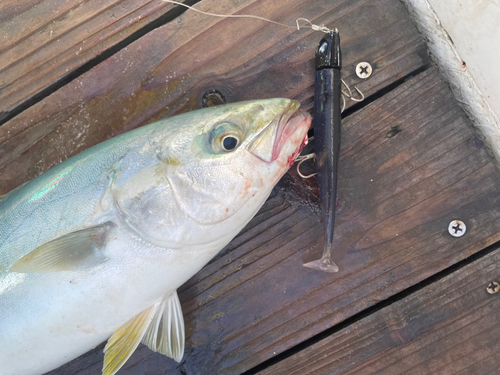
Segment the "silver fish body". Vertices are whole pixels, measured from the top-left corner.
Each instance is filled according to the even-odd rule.
[[[116,137],[75,156],[8,194],[0,203],[0,368],[3,375],[20,375],[41,374],[56,368],[93,348],[112,336],[108,343],[103,374],[115,374],[141,340],[153,349],[180,360],[183,349],[183,321],[175,290],[196,273],[246,225],[264,203],[273,188],[301,150],[311,120],[308,114],[295,114],[299,103],[286,99],[271,99],[231,104],[192,112],[154,123]],[[160,329],[174,314],[172,329]]]

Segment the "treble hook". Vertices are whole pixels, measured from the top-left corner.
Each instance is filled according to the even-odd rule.
[[[350,98],[352,97],[352,92],[350,88],[342,78],[341,81],[342,83],[348,91],[349,92],[348,94],[344,91],[342,89],[342,93],[345,97]]]
[[[298,175],[304,179],[307,179],[312,177],[316,175],[318,173],[315,173],[308,175],[307,176],[302,174],[300,171],[300,165],[305,161],[311,159],[315,157],[315,153],[309,153],[311,154],[303,155],[299,156],[296,160],[297,161],[299,161],[296,168],[297,168],[297,171]]]
[[[355,102],[362,102],[365,98],[364,94],[355,86],[354,87],[360,97],[359,99],[354,97],[352,91],[345,81],[341,79],[342,84],[348,92],[341,90],[342,106],[341,113],[345,111],[346,105],[346,98],[347,98]],[[300,171],[300,165],[305,161],[311,159],[315,157],[315,153],[305,155],[301,155],[295,160],[298,162],[297,167],[297,172],[299,176],[305,179],[311,178],[318,173],[314,173],[309,175],[303,175]],[[307,139],[310,141],[314,139],[314,137]]]
[[[364,94],[355,86],[354,87],[355,89],[361,97],[362,98],[358,99],[354,98],[351,94],[351,97],[349,99],[356,102],[360,102],[364,100],[365,98]]]
[[[343,108],[341,112],[345,109],[345,97],[351,100],[356,102],[360,102],[364,100],[365,98],[364,94],[355,86],[354,87],[357,92],[360,96],[362,98],[358,99],[353,96],[353,95],[352,91],[345,81],[342,78],[341,81],[345,88],[347,89],[348,93],[343,90],[341,90],[343,97]]]

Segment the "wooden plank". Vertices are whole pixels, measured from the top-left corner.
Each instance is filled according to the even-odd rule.
[[[322,248],[321,229],[315,212],[314,199],[302,200],[295,193],[309,197],[308,188],[289,176],[255,219],[218,257],[190,280],[180,291],[186,324],[187,352],[181,365],[141,347],[131,358],[122,371],[122,375],[155,374],[236,374],[241,373],[393,295],[454,264],[500,239],[500,212],[496,209],[500,176],[482,143],[474,134],[468,120],[456,103],[448,86],[432,68],[421,74],[344,120],[339,192],[340,198],[335,240],[336,261],[340,268],[339,273],[331,275],[304,268],[301,264],[319,256]],[[94,374],[101,367],[102,355],[99,348],[51,374]],[[460,238],[451,237],[447,231],[448,223],[457,217],[467,223],[467,234]],[[396,125],[401,131],[394,137]]]
[[[224,19],[211,17],[188,11],[175,21],[151,32],[93,69],[0,127],[0,193],[4,193],[29,180],[65,159],[93,145],[123,132],[164,117],[199,108],[203,94],[212,87],[220,90],[229,102],[240,100],[273,97],[290,97],[299,99],[307,110],[312,104],[314,72],[314,51],[322,34],[308,29],[294,30],[251,19]],[[275,2],[260,0],[236,0],[229,2],[204,0],[196,5],[201,9],[223,14],[255,14],[294,26],[296,18],[305,17],[315,23],[338,27],[343,34],[344,77],[349,84],[357,84],[368,96],[428,63],[425,46],[402,5],[397,0],[337,0],[290,0]],[[371,78],[362,82],[354,75],[354,66],[360,61],[369,61],[375,69]]]
[[[500,269],[500,250],[496,251],[472,263],[443,279],[363,319],[296,354],[258,373],[260,375],[352,374],[419,375],[431,374],[476,375],[497,374],[500,363],[498,352],[500,348],[500,294],[488,294],[486,289],[491,281],[499,281]]]
[[[172,8],[171,4],[157,0],[35,0],[20,2],[16,0],[7,0],[0,3],[0,78],[0,113],[9,111],[41,90],[127,37],[142,27],[164,14]]]

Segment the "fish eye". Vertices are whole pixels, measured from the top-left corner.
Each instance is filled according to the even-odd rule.
[[[223,154],[234,151],[240,144],[242,139],[244,139],[244,133],[241,128],[237,125],[231,122],[222,122],[215,125],[212,130],[210,134],[209,142],[214,153]]]
[[[234,149],[235,149],[239,142],[239,139],[236,137],[229,135],[227,136],[225,136],[222,141],[222,145],[223,149],[227,151],[231,151]]]

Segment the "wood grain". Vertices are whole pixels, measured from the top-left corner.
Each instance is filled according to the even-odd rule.
[[[259,373],[259,375],[299,375],[314,374],[373,375],[377,374],[394,375],[398,374],[417,375],[482,375],[498,373],[500,325],[500,294],[488,294],[486,289],[491,281],[500,280],[500,251],[496,250],[492,253],[443,279],[363,319],[298,353]]]
[[[33,0],[21,2],[17,0],[0,1],[0,112],[9,111],[38,92],[130,35],[145,25],[156,19],[172,8],[171,4],[158,0]]]
[[[0,193],[4,193],[29,180],[69,157],[113,136],[164,117],[199,108],[205,90],[216,88],[231,102],[241,100],[274,97],[287,97],[299,99],[307,110],[312,104],[314,72],[314,50],[323,34],[308,29],[294,30],[251,19],[225,19],[215,18],[188,11],[172,22],[151,32],[88,72],[0,127]],[[296,18],[305,17],[315,23],[338,27],[341,31],[344,60],[343,76],[350,85],[357,84],[366,95],[376,92],[428,63],[425,45],[399,1],[393,0],[337,0],[290,0],[275,2],[260,0],[236,0],[225,2],[203,0],[195,6],[201,9],[223,14],[254,14],[294,26]],[[375,69],[371,79],[360,82],[353,70],[358,61],[369,61]]]
[[[331,275],[304,268],[302,264],[319,256],[322,250],[321,227],[315,214],[318,208],[312,199],[304,201],[296,196],[310,195],[307,185],[301,185],[291,174],[282,182],[275,195],[246,229],[213,261],[181,288],[180,295],[186,320],[187,349],[185,357],[180,365],[143,347],[139,348],[122,370],[122,375],[155,374],[239,374],[391,296],[454,264],[500,239],[500,212],[497,208],[500,176],[482,143],[474,134],[468,120],[456,103],[448,86],[433,68],[421,74],[344,120],[339,192],[340,198],[335,239],[335,259],[340,268],[339,273]],[[99,348],[51,374],[94,374],[101,367],[102,355]],[[467,234],[460,238],[451,237],[447,231],[448,223],[456,217],[466,221]],[[406,340],[404,329],[399,340]],[[394,136],[394,126],[401,131]],[[392,336],[398,341],[398,330]]]

